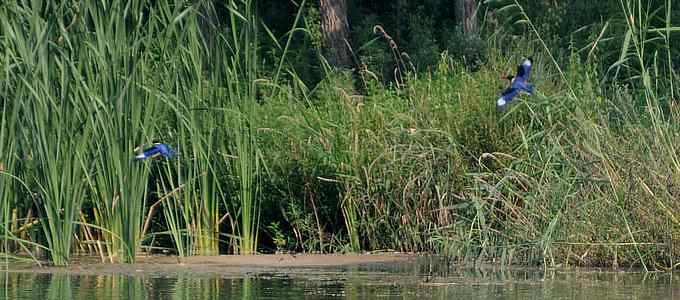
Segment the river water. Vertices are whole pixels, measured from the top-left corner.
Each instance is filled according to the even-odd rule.
[[[0,299],[188,299],[192,300],[215,299],[446,299],[680,299],[680,275],[668,273],[616,272],[608,270],[582,269],[554,270],[532,269],[506,269],[492,268],[472,269],[448,268],[442,259],[423,258],[408,261],[336,267],[243,268],[242,274],[229,274],[193,272],[145,272],[137,274],[134,270],[124,273],[80,274],[61,272],[0,272]]]

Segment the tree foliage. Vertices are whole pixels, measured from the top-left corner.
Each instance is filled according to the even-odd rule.
[[[441,53],[446,51],[449,56],[473,69],[484,63],[487,52],[489,38],[500,41],[510,40],[530,32],[525,19],[531,19],[551,49],[559,49],[557,55],[568,58],[573,50],[585,52],[593,50],[606,67],[616,62],[627,29],[626,18],[621,10],[621,1],[589,1],[569,0],[565,1],[543,0],[476,0],[478,32],[465,34],[460,23],[456,18],[454,1],[437,0],[397,1],[380,0],[374,1],[349,0],[347,4],[350,27],[350,40],[353,50],[355,64],[364,64],[384,81],[391,80],[389,61],[389,47],[383,41],[377,40],[371,29],[376,25],[381,25],[401,48],[408,53],[419,71],[429,70],[438,60]],[[318,44],[319,34],[318,4],[309,2],[304,12],[307,34],[298,34],[290,63],[305,82],[316,82],[322,78],[322,68],[311,59],[320,54],[318,48],[309,46]],[[278,37],[283,39],[290,29],[299,3],[292,1],[265,0],[260,3],[259,10],[265,24],[269,25]],[[662,25],[666,1],[649,1],[649,12],[657,12],[650,24]],[[671,12],[675,20],[680,19],[680,6]],[[526,16],[521,15],[518,4],[524,8]],[[680,41],[677,35],[672,37],[677,45]]]

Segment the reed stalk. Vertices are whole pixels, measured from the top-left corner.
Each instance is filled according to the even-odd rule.
[[[260,157],[257,139],[257,125],[255,121],[255,114],[259,51],[258,46],[258,23],[255,15],[254,2],[249,0],[243,1],[230,0],[228,4],[230,29],[223,41],[230,51],[227,55],[222,57],[222,75],[220,79],[226,87],[227,104],[225,103],[229,113],[225,113],[224,123],[228,126],[224,135],[227,139],[221,148],[226,165],[235,181],[235,192],[230,205],[234,216],[238,216],[239,221],[235,234],[238,238],[238,254],[251,254],[257,251],[260,210],[261,185],[260,180]]]
[[[142,20],[133,12],[139,11],[147,4],[143,1],[127,1],[105,4],[92,2],[81,6],[82,19],[85,24],[92,24],[93,34],[78,42],[92,46],[80,48],[81,67],[89,80],[83,88],[90,100],[87,106],[89,110],[88,124],[96,134],[94,139],[88,180],[95,207],[94,213],[97,224],[109,231],[101,231],[109,261],[134,262],[142,241],[142,223],[145,216],[149,167],[143,162],[134,161],[134,148],[155,138],[156,106],[157,99],[148,93],[145,87],[150,77],[150,67],[146,61],[149,57],[148,49],[152,45],[144,40],[145,29],[141,24]],[[127,20],[133,20],[132,27]]]

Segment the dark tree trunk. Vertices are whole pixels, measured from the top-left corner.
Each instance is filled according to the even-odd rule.
[[[334,67],[343,68],[351,68],[351,60],[349,50],[347,45],[349,38],[349,28],[347,16],[347,4],[346,0],[319,0],[319,7],[321,22],[322,44],[324,54],[330,65]]]
[[[476,32],[477,28],[476,23],[476,7],[475,0],[455,0],[455,16],[457,24],[461,25],[465,33],[472,33]]]

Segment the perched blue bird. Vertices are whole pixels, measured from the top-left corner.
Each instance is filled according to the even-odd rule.
[[[136,160],[143,160],[149,158],[155,158],[159,156],[162,156],[168,159],[172,159],[175,155],[174,151],[169,145],[161,143],[154,143],[151,147],[147,148],[142,151],[145,145],[145,143],[135,149],[137,154],[135,157]]]
[[[520,91],[522,91],[532,95],[534,91],[534,85],[527,83],[530,76],[532,67],[533,61],[531,57],[525,59],[518,67],[516,76],[509,75],[504,78],[510,81],[510,87],[503,91],[500,97],[496,102],[496,106],[497,110],[501,111],[506,110],[507,106]]]

